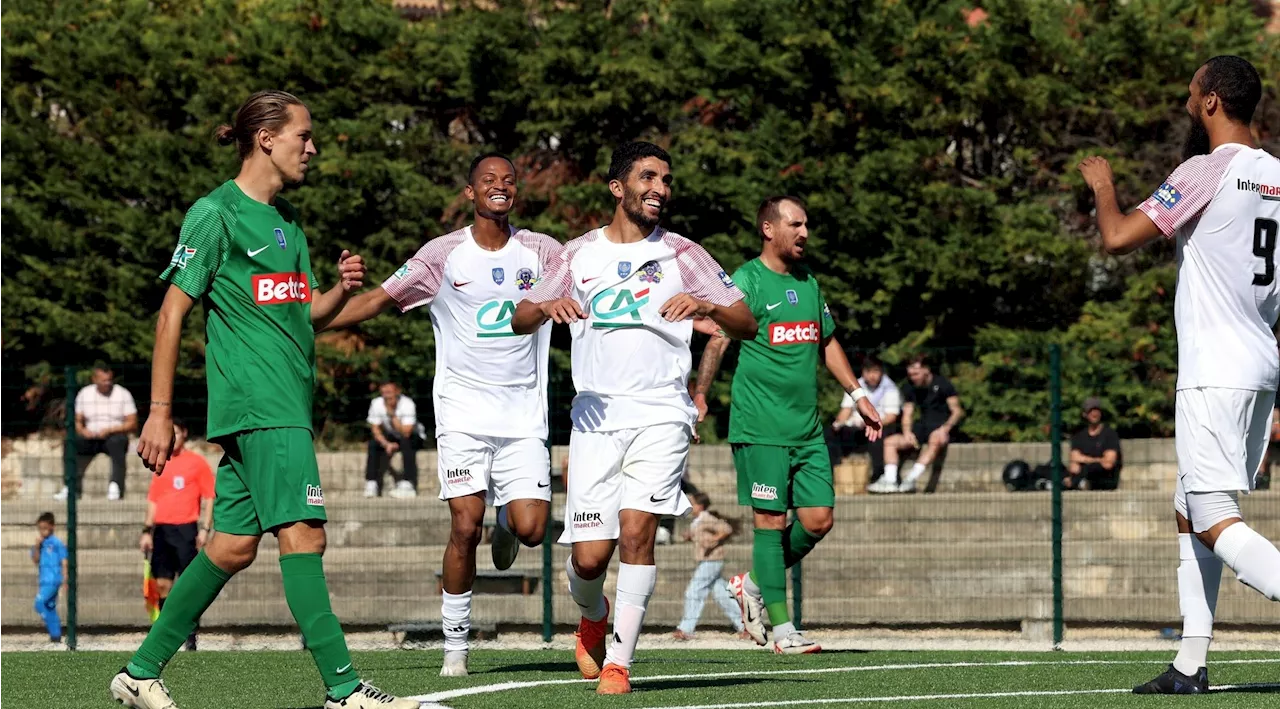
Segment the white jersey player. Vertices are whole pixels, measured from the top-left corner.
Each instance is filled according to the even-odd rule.
[[[1178,273],[1175,314],[1179,353],[1175,424],[1178,476],[1174,501],[1180,541],[1179,594],[1184,626],[1179,654],[1166,672],[1133,690],[1138,693],[1201,693],[1208,690],[1206,663],[1222,565],[1230,566],[1239,580],[1274,601],[1280,599],[1280,550],[1243,522],[1237,495],[1250,493],[1267,445],[1280,368],[1274,329],[1280,310],[1280,284],[1276,271],[1277,228],[1280,223],[1280,159],[1253,146],[1249,125],[1262,93],[1259,75],[1252,65],[1237,56],[1218,56],[1201,65],[1191,82],[1187,107],[1192,123],[1186,159],[1138,209],[1125,217],[1118,208],[1109,165],[1101,158],[1088,158],[1079,166],[1097,201],[1098,223],[1107,252],[1124,254],[1161,237],[1176,238]]]
[[[513,564],[521,543],[534,547],[543,540],[551,495],[547,419],[547,376],[550,324],[524,336],[511,331],[516,302],[529,294],[551,263],[558,263],[563,246],[549,236],[510,226],[507,218],[516,197],[515,170],[510,160],[503,155],[485,154],[473,161],[465,191],[475,208],[475,224],[429,241],[378,288],[357,297],[330,327],[344,327],[369,318],[393,305],[403,312],[427,305],[435,335],[436,371],[433,387],[440,495],[450,505],[451,533],[444,555],[442,617],[446,646],[441,676],[466,676],[472,589],[486,503],[498,508],[492,548],[493,565],[503,571]]]
[[[572,336],[572,373],[577,394],[573,402],[565,531],[560,541],[573,547],[566,569],[573,598],[582,610],[575,656],[584,678],[600,677],[599,694],[629,693],[629,670],[647,604],[655,586],[654,545],[659,515],[683,515],[691,508],[680,487],[696,414],[686,385],[691,365],[690,342],[696,317],[707,317],[733,338],[754,337],[757,325],[734,282],[701,246],[657,226],[671,190],[670,158],[659,146],[640,142],[623,145],[613,154],[608,185],[617,201],[613,222],[571,241],[543,280],[518,307],[512,329],[532,333],[550,320],[570,325]],[[605,573],[616,545],[621,548],[612,646],[604,653],[609,607],[603,592]]]

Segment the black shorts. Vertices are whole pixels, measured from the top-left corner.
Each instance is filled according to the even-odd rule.
[[[912,431],[916,438],[920,447],[922,448],[928,445],[928,441],[929,437],[933,432],[942,427],[942,424],[927,424],[922,421],[914,421]]]
[[[153,531],[153,549],[151,557],[151,570],[153,578],[162,579],[173,579],[184,571],[197,554],[196,543],[198,524],[193,522],[179,525],[156,524]]]

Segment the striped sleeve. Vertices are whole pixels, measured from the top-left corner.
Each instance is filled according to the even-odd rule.
[[[191,207],[184,219],[177,246],[171,257],[170,263],[160,276],[161,280],[176,286],[194,299],[199,299],[207,292],[217,272],[229,253],[231,243],[229,217],[212,202],[202,198]]]
[[[588,237],[584,235],[571,241],[558,250],[538,250],[543,274],[525,299],[536,304],[553,301],[570,295],[572,283],[572,258],[587,243]]]
[[[1181,164],[1150,197],[1137,208],[1148,216],[1166,237],[1172,237],[1178,229],[1203,212],[1217,192],[1224,174],[1239,149],[1227,147],[1206,155],[1195,156]]]
[[[666,238],[673,242],[685,292],[694,297],[721,306],[730,306],[746,297],[715,259],[701,246],[685,238],[669,233]]]
[[[429,303],[435,298],[441,287],[445,265],[450,253],[465,239],[465,231],[458,231],[430,240],[422,247],[391,276],[382,283],[382,287],[394,301],[402,313]]]

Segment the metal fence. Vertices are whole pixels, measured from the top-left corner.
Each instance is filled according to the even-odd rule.
[[[1060,483],[1069,458],[1068,437],[1080,427],[1080,395],[1089,391],[1103,398],[1109,417],[1132,421],[1101,385],[1063,379],[1064,363],[1085,355],[1046,347],[998,357],[971,350],[940,351],[936,371],[951,378],[969,415],[943,459],[925,474],[919,494],[865,495],[878,470],[862,447],[832,452],[837,502],[835,529],[791,575],[795,614],[808,627],[875,625],[904,627],[961,626],[1020,628],[1035,636],[1060,641],[1068,628],[1096,624],[1177,628],[1176,545],[1170,503],[1176,466],[1172,438],[1132,438],[1133,425],[1123,424],[1123,463],[1118,490],[1065,491]],[[53,372],[4,372],[3,545],[3,611],[6,630],[41,627],[32,605],[38,577],[29,557],[39,513],[52,510],[71,553],[69,587],[58,603],[73,646],[76,629],[145,627],[149,621],[142,595],[142,556],[138,542],[151,477],[133,452],[137,434],[128,434],[121,500],[107,500],[113,465],[105,441],[88,444],[76,428],[76,393],[93,385],[89,366]],[[449,533],[448,507],[440,501],[430,416],[431,381],[400,381],[426,425],[415,498],[390,495],[405,468],[400,454],[375,471],[379,493],[367,498],[368,443],[317,446],[329,520],[326,565],[335,611],[347,627],[381,628],[406,623],[439,623],[439,564]],[[541,629],[547,637],[578,617],[562,577],[566,548],[550,543],[523,551],[510,573],[496,573],[481,545],[473,620],[476,630],[517,626]],[[751,566],[750,509],[738,505],[736,476],[725,434],[729,386],[721,381],[688,469],[688,484],[711,495],[714,509],[743,529],[727,543],[726,575]],[[280,589],[276,542],[268,536],[254,565],[232,581],[204,619],[205,627],[288,627],[293,624]],[[646,621],[655,628],[673,628],[683,613],[685,587],[694,568],[692,546],[681,539],[688,520],[672,520],[670,541],[658,547],[659,582]],[[342,427],[343,436],[321,436],[321,441],[368,439],[362,411],[378,393],[372,378],[329,383],[347,405],[318,404],[318,431]],[[561,529],[568,404],[573,392],[559,388],[551,391],[553,491],[551,543]],[[1227,571],[1218,610],[1220,624],[1277,624],[1271,605],[1233,580]],[[192,423],[194,449],[216,468],[219,449],[199,439],[205,413],[200,380],[182,381],[175,412]],[[1280,496],[1263,488],[1241,503],[1252,525],[1272,540],[1280,538]],[[147,367],[116,367],[114,385],[130,390],[143,419],[149,394]],[[1027,491],[1010,491],[1002,474],[1011,461],[1025,461],[1034,475]],[[729,621],[710,600],[702,611],[700,628],[727,630]],[[825,421],[836,415],[841,392],[833,383],[821,394]],[[82,498],[52,499],[65,484],[74,487],[79,470],[85,470]],[[888,377],[904,379],[900,360],[887,365]],[[982,440],[974,431],[1001,432],[1000,440]]]

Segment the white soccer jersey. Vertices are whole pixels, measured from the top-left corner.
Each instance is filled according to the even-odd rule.
[[[609,241],[600,228],[571,241],[527,298],[535,304],[569,296],[580,303],[589,317],[572,325],[572,376],[577,393],[570,413],[576,431],[611,431],[669,423],[692,425],[697,416],[686,387],[691,365],[692,319],[668,323],[658,311],[671,298],[682,293],[723,306],[729,306],[745,297],[717,262],[700,246],[683,237],[659,228],[643,241],[624,245]]]
[[[1174,312],[1179,351],[1178,390],[1207,387],[1275,391],[1280,377],[1280,359],[1273,330],[1280,314],[1280,285],[1276,271],[1276,253],[1280,215],[1280,160],[1262,150],[1238,144],[1223,144],[1207,155],[1193,157],[1178,167],[1155,193],[1139,207],[1167,237],[1177,236],[1178,277]]]
[[[545,326],[533,335],[521,336],[512,332],[511,322],[517,302],[527,295],[564,248],[550,236],[513,227],[508,244],[498,251],[485,250],[475,242],[468,227],[431,240],[381,285],[404,312],[428,303],[436,344],[436,369],[433,394],[437,435],[449,431],[478,435],[512,438],[547,437],[547,368],[551,328]]]

